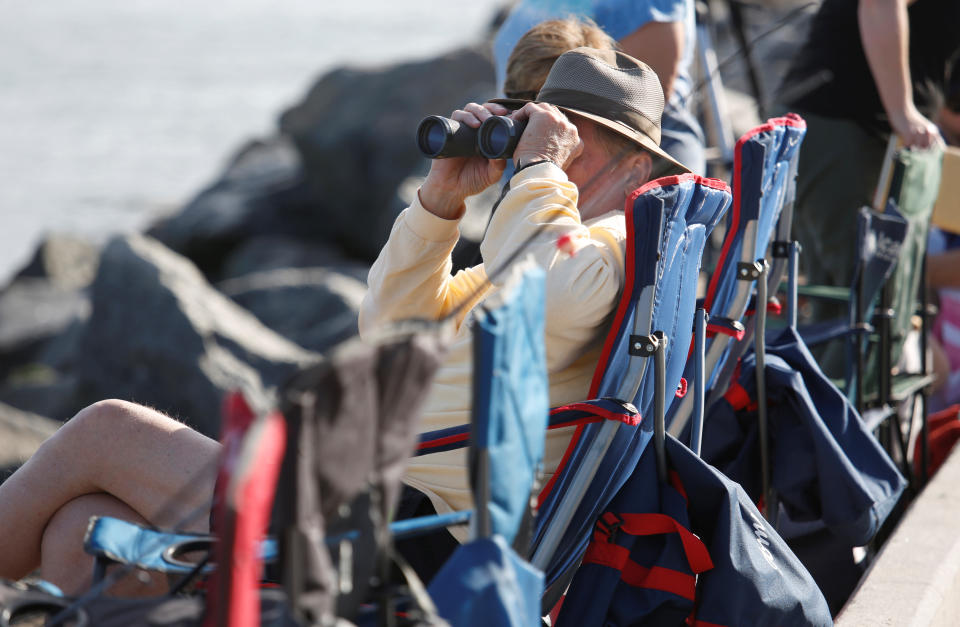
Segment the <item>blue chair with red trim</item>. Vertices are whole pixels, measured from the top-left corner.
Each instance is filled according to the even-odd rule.
[[[649,417],[665,411],[679,386],[692,337],[697,284],[703,250],[709,234],[731,204],[730,188],[723,182],[692,175],[659,178],[638,189],[626,202],[627,245],[625,286],[590,389],[589,400],[550,410],[549,428],[574,427],[574,433],[556,472],[540,493],[530,554],[533,565],[545,572],[546,589],[542,602],[546,612],[556,604],[569,582],[588,543],[595,521],[629,476],[652,438],[654,423]],[[422,434],[419,455],[467,444],[469,426]]]
[[[750,303],[774,292],[783,275],[791,248],[790,231],[799,149],[806,131],[806,122],[794,113],[770,120],[746,133],[737,142],[734,155],[733,204],[726,221],[726,230],[719,258],[710,278],[703,304],[709,318],[704,365],[705,387],[709,392],[708,407],[729,385],[736,362],[750,344],[753,334],[754,319],[766,318],[752,315],[756,308]],[[687,429],[693,409],[692,397],[673,405],[667,417],[667,429],[677,437]],[[692,381],[694,364],[690,361],[683,376]],[[772,242],[773,265],[769,269],[766,260]],[[774,301],[767,308],[779,314],[779,308]]]

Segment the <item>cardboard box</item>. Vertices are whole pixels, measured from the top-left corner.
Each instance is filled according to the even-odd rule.
[[[944,154],[941,179],[938,196],[932,215],[932,223],[943,230],[960,234],[960,148],[948,146]]]

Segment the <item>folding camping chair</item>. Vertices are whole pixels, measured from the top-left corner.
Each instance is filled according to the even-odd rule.
[[[853,361],[841,384],[860,409],[869,427],[876,430],[888,451],[900,462],[907,476],[913,478],[909,453],[910,443],[917,435],[913,418],[918,404],[920,417],[921,457],[926,457],[926,392],[933,379],[926,367],[926,341],[930,314],[926,301],[924,257],[929,224],[938,189],[942,164],[942,147],[923,151],[898,148],[898,139],[892,136],[874,201],[874,220],[883,212],[889,202],[906,223],[906,232],[889,279],[884,282],[877,302],[855,286],[852,290],[827,286],[803,286],[800,293],[807,297],[848,303],[856,332],[866,336],[867,346],[860,354],[864,361]],[[919,319],[919,366],[915,371],[900,370],[894,373],[903,352],[906,341],[916,319]],[[898,417],[903,407],[911,415],[905,421]],[[872,320],[865,316],[873,306]],[[922,483],[923,475],[915,478]]]
[[[744,134],[737,142],[734,153],[733,206],[727,218],[726,231],[719,259],[711,275],[703,305],[709,317],[707,346],[704,367],[706,375],[704,383],[709,395],[707,407],[726,390],[739,357],[745,352],[753,335],[753,319],[763,319],[765,309],[744,324],[743,320],[758,282],[762,276],[763,286],[773,293],[784,271],[790,248],[789,229],[795,192],[795,178],[800,146],[806,131],[806,124],[799,116],[789,114],[783,117],[774,118]],[[674,403],[667,417],[667,429],[677,437],[687,428],[693,406],[693,398]],[[772,249],[774,263],[770,269],[765,261],[774,233],[776,237]],[[692,380],[694,363],[688,362],[683,376]]]
[[[284,456],[280,482],[270,480],[269,474],[253,475],[278,487],[274,526],[280,531],[276,540],[259,538],[255,543],[248,527],[218,513],[214,520],[228,524],[226,537],[218,538],[215,547],[232,544],[231,525],[244,534],[240,546],[217,564],[230,563],[232,576],[239,555],[246,568],[237,587],[233,576],[225,589],[239,588],[229,599],[252,597],[257,582],[250,574],[265,561],[275,561],[288,588],[288,604],[300,619],[311,621],[335,612],[334,603],[355,609],[374,571],[383,577],[381,556],[389,554],[388,515],[398,495],[402,467],[416,443],[416,414],[440,358],[435,326],[427,333],[401,332],[371,345],[356,339],[344,343],[326,359],[300,373],[285,386],[281,407],[287,428],[288,448],[298,454]],[[98,519],[89,531],[85,549],[98,557],[100,575],[103,563],[140,564],[167,574],[194,576],[213,572],[212,586],[223,580],[223,569],[183,563],[178,555],[211,547],[212,536],[175,535],[110,519]],[[228,504],[235,474],[243,474],[245,454],[229,463],[232,447],[231,424],[259,423],[234,397],[226,402],[224,461],[231,473],[218,483]],[[324,543],[324,530],[336,535],[338,518],[347,518],[347,537],[331,538],[336,546],[357,546],[349,561],[354,574],[334,579]],[[259,507],[243,507],[240,518],[254,516],[264,535],[271,508],[261,497]],[[248,501],[253,495],[240,485],[241,493]],[[359,494],[370,498],[355,501]],[[400,529],[398,535],[412,532]]]
[[[543,589],[543,574],[524,559],[529,539],[530,502],[543,456],[549,406],[549,396],[544,333],[545,273],[531,261],[516,264],[502,288],[474,310],[473,396],[468,463],[474,506],[470,539],[456,549],[430,583],[429,591],[441,616],[457,627],[476,625],[535,625],[541,620],[540,599]],[[521,547],[522,556],[510,546]]]
[[[627,201],[625,211],[627,230],[626,283],[591,386],[590,400],[551,410],[550,428],[576,427],[571,441],[556,472],[540,493],[530,561],[545,573],[544,612],[548,611],[557,603],[586,547],[596,518],[627,478],[652,436],[651,415],[665,411],[672,399],[655,393],[660,386],[672,391],[680,385],[692,335],[698,273],[705,241],[731,201],[729,189],[723,182],[688,174],[654,180],[636,191]],[[419,454],[466,444],[468,427],[423,434]],[[658,365],[649,365],[651,356]]]

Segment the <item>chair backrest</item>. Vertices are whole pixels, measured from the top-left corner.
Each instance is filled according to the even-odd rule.
[[[902,149],[893,154],[894,169],[888,197],[895,200],[898,212],[908,223],[907,235],[901,248],[899,260],[887,284],[890,296],[889,306],[895,311],[892,325],[891,364],[896,364],[902,351],[904,341],[911,327],[911,319],[916,311],[930,221],[938,193],[942,169],[943,149],[939,145],[927,150]],[[872,362],[865,377],[866,381],[874,380],[870,367],[876,364]]]
[[[259,584],[263,567],[261,543],[266,535],[277,481],[286,443],[286,422],[279,412],[274,411],[252,419],[239,444],[221,493],[222,499],[216,506],[214,531],[219,537],[215,549],[217,567],[211,576],[205,627],[252,627],[260,624],[260,601]],[[238,393],[227,399],[227,418],[235,414],[244,422],[254,413]]]
[[[610,405],[594,415],[602,420],[573,420],[577,427],[559,467],[540,495],[540,505],[534,534],[532,562],[545,572],[547,588],[544,599],[546,607],[556,601],[585,548],[596,519],[627,478],[651,438],[654,395],[653,364],[648,365],[646,349],[650,337],[659,330],[666,334],[666,389],[672,391],[680,384],[691,340],[698,277],[703,249],[708,235],[730,205],[731,195],[726,183],[693,175],[662,177],[643,186],[628,198],[625,209],[627,230],[626,283],[588,395]]]
[[[473,332],[474,389],[469,456],[470,481],[476,515],[474,529],[477,537],[501,536],[508,544],[512,544],[528,511],[536,475],[541,468],[549,409],[549,396],[544,329],[545,272],[531,261],[515,265],[504,287],[476,310]],[[527,546],[520,546],[524,555]]]
[[[744,134],[737,142],[734,153],[733,204],[726,221],[726,231],[717,264],[709,281],[703,305],[710,317],[704,362],[705,384],[707,390],[725,388],[732,370],[731,364],[742,351],[732,357],[733,345],[747,346],[750,338],[742,322],[755,287],[755,276],[748,268],[765,257],[775,232],[779,241],[789,240],[789,225],[795,193],[795,178],[800,146],[806,131],[806,122],[794,113],[782,117],[774,118]],[[692,397],[674,405],[667,417],[667,429],[674,435],[680,435],[686,426],[692,411]],[[778,282],[785,266],[781,263],[775,263],[769,275],[768,285]],[[693,379],[693,363],[687,363],[685,377]],[[781,217],[785,206],[788,210],[786,216]]]
[[[405,464],[415,445],[418,413],[440,359],[436,333],[403,333],[371,343],[355,338],[340,345],[327,359],[297,374],[283,389],[280,405],[288,425],[288,450],[281,473],[273,522],[279,545],[278,569],[295,614],[301,619],[320,622],[333,615],[352,615],[364,596],[371,576],[389,551],[388,515],[396,503]],[[324,537],[347,529],[358,531],[359,540],[353,544],[351,585],[337,585]]]

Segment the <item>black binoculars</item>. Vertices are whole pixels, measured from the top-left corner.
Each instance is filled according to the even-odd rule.
[[[505,116],[493,116],[484,121],[478,129],[474,128],[451,119],[439,116],[429,116],[421,121],[417,130],[417,144],[423,154],[432,159],[456,157],[482,156],[489,159],[504,159],[511,158],[526,125],[527,121],[517,121]]]

